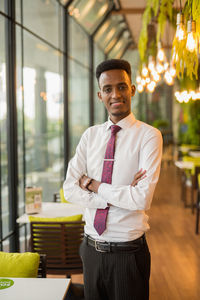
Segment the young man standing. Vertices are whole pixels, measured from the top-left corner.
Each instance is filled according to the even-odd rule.
[[[136,119],[131,112],[131,98],[135,93],[135,86],[131,84],[131,68],[129,62],[122,60],[112,59],[103,62],[96,68],[96,75],[100,89],[98,96],[105,106],[109,115],[108,121],[103,124],[93,126],[87,129],[81,138],[74,157],[69,163],[66,179],[64,185],[64,193],[67,200],[85,207],[85,237],[80,249],[81,258],[83,262],[85,295],[85,300],[149,300],[150,254],[144,233],[149,229],[147,211],[149,209],[157,181],[159,177],[162,148],[162,137],[158,130]]]

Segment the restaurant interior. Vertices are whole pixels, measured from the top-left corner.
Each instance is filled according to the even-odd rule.
[[[108,118],[107,111],[97,96],[99,88],[96,80],[95,71],[97,65],[104,60],[114,58],[130,61],[132,72],[132,80],[136,87],[136,93],[132,100],[132,111],[136,118],[157,128],[161,131],[163,139],[163,152],[160,176],[149,212],[150,231],[146,233],[151,255],[150,300],[200,300],[200,227],[199,223],[200,211],[200,0],[195,0],[0,0],[0,200],[0,300],[11,299],[36,299],[35,290],[39,290],[37,300],[76,299],[84,299],[83,290],[84,283],[82,263],[79,254],[79,246],[84,236],[84,208],[70,203],[64,197],[62,185],[65,179],[68,163],[75,153],[80,137],[89,126],[104,123]],[[35,289],[30,281],[18,283],[17,278],[30,279],[37,278],[41,286]],[[11,298],[8,292],[12,290],[16,285],[15,298]],[[61,294],[55,294],[52,288],[52,281]],[[13,278],[8,283],[4,278]],[[34,289],[33,297],[29,294]]]

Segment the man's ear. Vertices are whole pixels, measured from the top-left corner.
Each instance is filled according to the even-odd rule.
[[[136,91],[136,89],[135,85],[131,85],[131,96],[134,96]]]
[[[101,92],[98,92],[97,95],[100,101],[102,102],[102,99]]]

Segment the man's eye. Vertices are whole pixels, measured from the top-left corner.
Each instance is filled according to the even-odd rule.
[[[103,91],[106,93],[110,93],[112,89],[111,88],[107,88]]]
[[[119,90],[121,90],[121,91],[126,89],[126,86],[122,85],[123,86],[119,86]]]

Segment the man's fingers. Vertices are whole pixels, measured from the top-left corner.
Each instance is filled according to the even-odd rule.
[[[138,171],[135,176],[134,179],[136,179],[136,180],[140,178],[146,174],[146,170],[143,171],[142,169]]]

